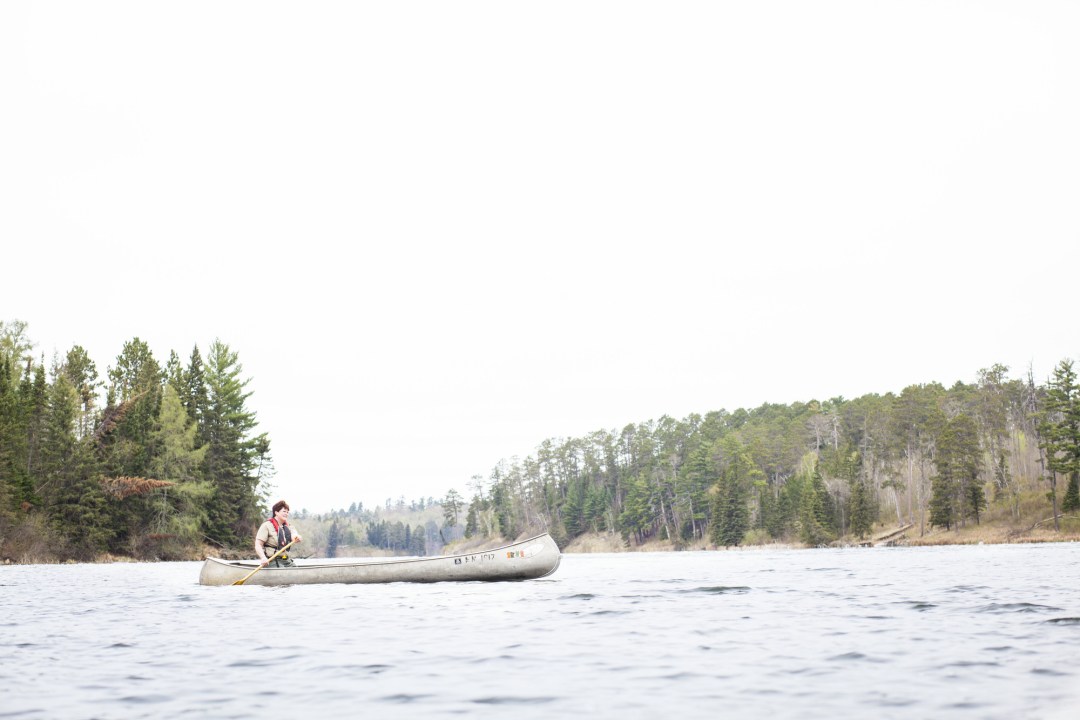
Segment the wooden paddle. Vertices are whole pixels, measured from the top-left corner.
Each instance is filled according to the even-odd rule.
[[[233,585],[242,585],[251,577],[264,567],[261,563],[257,568],[243,578],[231,584]],[[267,559],[267,564],[275,559],[279,555],[286,551],[289,547],[297,541],[293,540],[280,549]]]

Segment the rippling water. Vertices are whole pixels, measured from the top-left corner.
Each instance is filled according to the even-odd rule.
[[[1080,710],[1080,544],[1010,546],[567,555],[551,578],[518,583],[261,587],[201,587],[196,563],[0,567],[0,717],[36,718],[291,717],[487,717],[546,718],[570,713],[601,718],[712,717],[826,718],[1077,718]]]

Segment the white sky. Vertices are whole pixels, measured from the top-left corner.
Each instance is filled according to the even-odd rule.
[[[1076,292],[1080,228],[1080,4],[1072,2],[767,2],[197,2],[137,2],[9,2],[0,9],[0,320],[24,320],[46,361],[80,343],[103,375],[132,336],[147,340],[160,362],[219,338],[239,353],[261,428],[272,436],[278,495],[313,511],[460,491],[503,458],[532,454],[540,442],[670,415],[899,390],[912,383],[969,381],[995,361],[1044,379],[1059,359],[1079,356]]]

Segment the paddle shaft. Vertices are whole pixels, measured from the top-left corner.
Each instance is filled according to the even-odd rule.
[[[293,540],[280,549],[267,559],[267,565],[279,555],[286,551],[297,540]],[[265,566],[260,564],[257,568],[243,578],[233,583],[233,585],[241,585]]]

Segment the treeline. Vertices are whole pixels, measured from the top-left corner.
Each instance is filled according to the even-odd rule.
[[[935,527],[946,529],[979,524],[989,508],[1017,524],[1051,518],[1059,529],[1059,512],[1074,513],[1080,508],[1080,392],[1071,360],[1062,360],[1047,383],[1037,386],[1032,377],[1011,380],[1004,365],[981,370],[975,383],[913,385],[896,394],[778,404],[628,425],[620,431],[598,431],[585,437],[543,441],[534,456],[500,463],[486,480],[475,476],[465,516],[465,536],[513,536],[542,529],[550,530],[562,546],[586,532],[619,533],[633,544],[659,539],[681,546],[706,543],[724,546],[770,541],[797,541],[816,547],[844,537],[865,538],[876,524],[912,525],[920,535]]]
[[[406,502],[403,496],[395,503],[388,499],[384,506],[376,506],[372,509],[365,508],[363,503],[352,503],[348,509],[339,509],[317,514],[300,511],[292,519],[305,536],[305,549],[310,553],[331,558],[375,555],[412,555],[419,556],[439,554],[447,543],[462,538],[463,528],[456,526],[443,505],[431,497]]]
[[[586,532],[618,533],[632,543],[662,540],[677,545],[729,545],[777,540],[823,545],[845,537],[866,537],[877,523],[916,526],[918,533],[980,524],[988,513],[1028,526],[1050,517],[1056,529],[1080,508],[1080,390],[1072,360],[1062,360],[1045,383],[1011,377],[1001,364],[979,371],[975,383],[912,385],[901,392],[714,412],[678,420],[668,417],[576,438],[543,441],[534,456],[498,463],[488,478],[474,477],[469,502],[452,489],[443,500],[387,501],[385,509],[426,515],[391,518],[358,505],[317,518],[308,547],[329,554],[363,545],[394,552],[430,554],[461,535],[495,537],[550,530],[562,546]],[[237,353],[215,339],[204,358],[196,345],[185,362],[173,351],[163,366],[138,337],[126,343],[103,377],[80,345],[47,364],[34,357],[24,322],[0,322],[0,559],[35,560],[89,559],[108,553],[139,558],[179,559],[199,556],[204,543],[246,550],[265,509],[262,491],[273,472],[269,438],[258,430]]]
[[[261,515],[260,483],[273,473],[268,435],[258,432],[255,414],[246,407],[249,396],[237,353],[216,339],[204,357],[196,345],[185,363],[174,351],[163,366],[139,337],[127,342],[103,378],[83,347],[76,345],[46,368],[44,358],[35,359],[24,321],[0,322],[0,557],[23,560],[91,559],[105,553],[142,558],[178,559],[196,556],[205,542],[226,548],[247,547]]]

